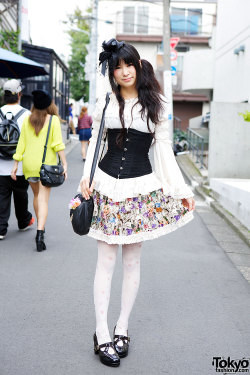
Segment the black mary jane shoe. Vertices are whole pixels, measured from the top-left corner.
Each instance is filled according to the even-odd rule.
[[[112,342],[109,342],[99,345],[98,344],[96,333],[95,332],[93,337],[94,341],[94,350],[95,354],[99,354],[100,360],[102,363],[108,366],[116,367],[120,365],[120,360],[119,356],[116,351]],[[114,353],[112,354],[108,352],[108,351],[110,347],[114,350]],[[104,347],[105,347],[105,350],[99,350]]]
[[[38,253],[39,252],[46,250],[46,246],[44,240],[44,230],[37,230],[36,241],[36,245]]]
[[[128,330],[127,332],[127,336],[121,335],[115,335],[115,331],[116,327],[115,325],[113,335],[114,345],[115,349],[118,354],[120,358],[123,358],[127,356],[128,355],[128,351],[129,347],[130,337],[128,337]],[[122,346],[117,345],[119,344],[117,343],[121,340],[123,344]]]

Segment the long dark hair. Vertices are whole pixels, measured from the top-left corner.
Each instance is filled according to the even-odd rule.
[[[29,117],[29,120],[31,124],[34,129],[37,136],[39,136],[38,135],[45,124],[46,117],[48,114],[51,115],[55,115],[61,120],[59,115],[58,113],[58,109],[53,100],[50,105],[46,108],[41,110],[34,107],[34,105],[32,106],[31,113]]]
[[[159,121],[160,113],[163,109],[163,101],[160,95],[162,92],[160,85],[156,78],[152,65],[146,60],[140,60],[140,56],[135,47],[130,44],[123,42],[123,46],[118,49],[107,59],[108,65],[109,79],[112,90],[115,94],[119,104],[119,115],[122,126],[122,132],[118,139],[118,144],[121,146],[126,133],[124,119],[124,110],[125,102],[120,92],[120,86],[115,83],[114,76],[114,71],[121,61],[123,61],[127,64],[131,64],[135,67],[136,73],[136,88],[138,92],[138,100],[132,108],[131,112],[132,120],[133,116],[132,112],[135,105],[139,102],[142,107],[140,111],[142,120],[146,118],[148,130],[154,138],[154,132],[150,129],[149,120],[150,120],[156,125]],[[106,45],[104,41],[103,46],[104,50],[110,43],[109,41]]]

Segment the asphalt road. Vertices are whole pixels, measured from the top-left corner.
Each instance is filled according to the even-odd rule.
[[[129,357],[122,359],[120,368],[110,368],[101,364],[98,356],[94,355],[92,338],[95,327],[93,296],[93,283],[97,253],[95,239],[74,235],[69,218],[68,203],[75,193],[82,171],[83,164],[80,155],[80,148],[78,144],[68,155],[69,177],[63,186],[53,189],[50,200],[49,215],[46,227],[46,242],[48,250],[41,253],[35,251],[35,228],[24,233],[18,232],[13,209],[7,238],[0,242],[0,375],[79,375],[120,373],[118,374],[149,375],[167,374],[174,375],[212,375],[217,372],[212,363],[214,356],[235,359],[250,358],[250,285],[235,266],[205,223],[202,213],[210,209],[196,196],[197,206],[194,220],[178,230],[158,239],[144,242],[141,269],[141,282],[136,302],[130,318],[129,333],[131,340]],[[119,253],[113,280],[109,313],[109,326],[111,333],[119,315],[122,278],[121,251]],[[210,225],[216,226],[217,216],[213,216],[213,221]],[[32,210],[32,196],[30,191],[30,207]]]

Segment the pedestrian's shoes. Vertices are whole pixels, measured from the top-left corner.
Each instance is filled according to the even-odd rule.
[[[94,350],[95,354],[99,354],[100,360],[102,363],[108,366],[116,367],[120,365],[120,360],[119,356],[116,351],[113,343],[112,342],[108,342],[100,345],[98,345],[97,337],[95,332],[93,337],[94,341]],[[112,354],[108,352],[108,351],[110,347],[114,350],[114,353]],[[102,348],[105,347],[105,350],[103,351],[99,349]]]
[[[115,335],[115,331],[116,327],[115,325],[113,335],[114,345],[115,349],[118,354],[120,358],[123,358],[127,356],[128,355],[128,351],[129,347],[130,337],[128,337],[128,330],[127,332],[127,336],[121,335]],[[123,344],[122,346],[118,345],[118,342],[121,340]]]

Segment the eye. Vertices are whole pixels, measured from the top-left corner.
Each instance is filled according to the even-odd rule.
[[[133,63],[128,63],[130,64],[126,64],[129,66],[133,66]]]
[[[120,69],[120,66],[116,66],[115,69]]]

